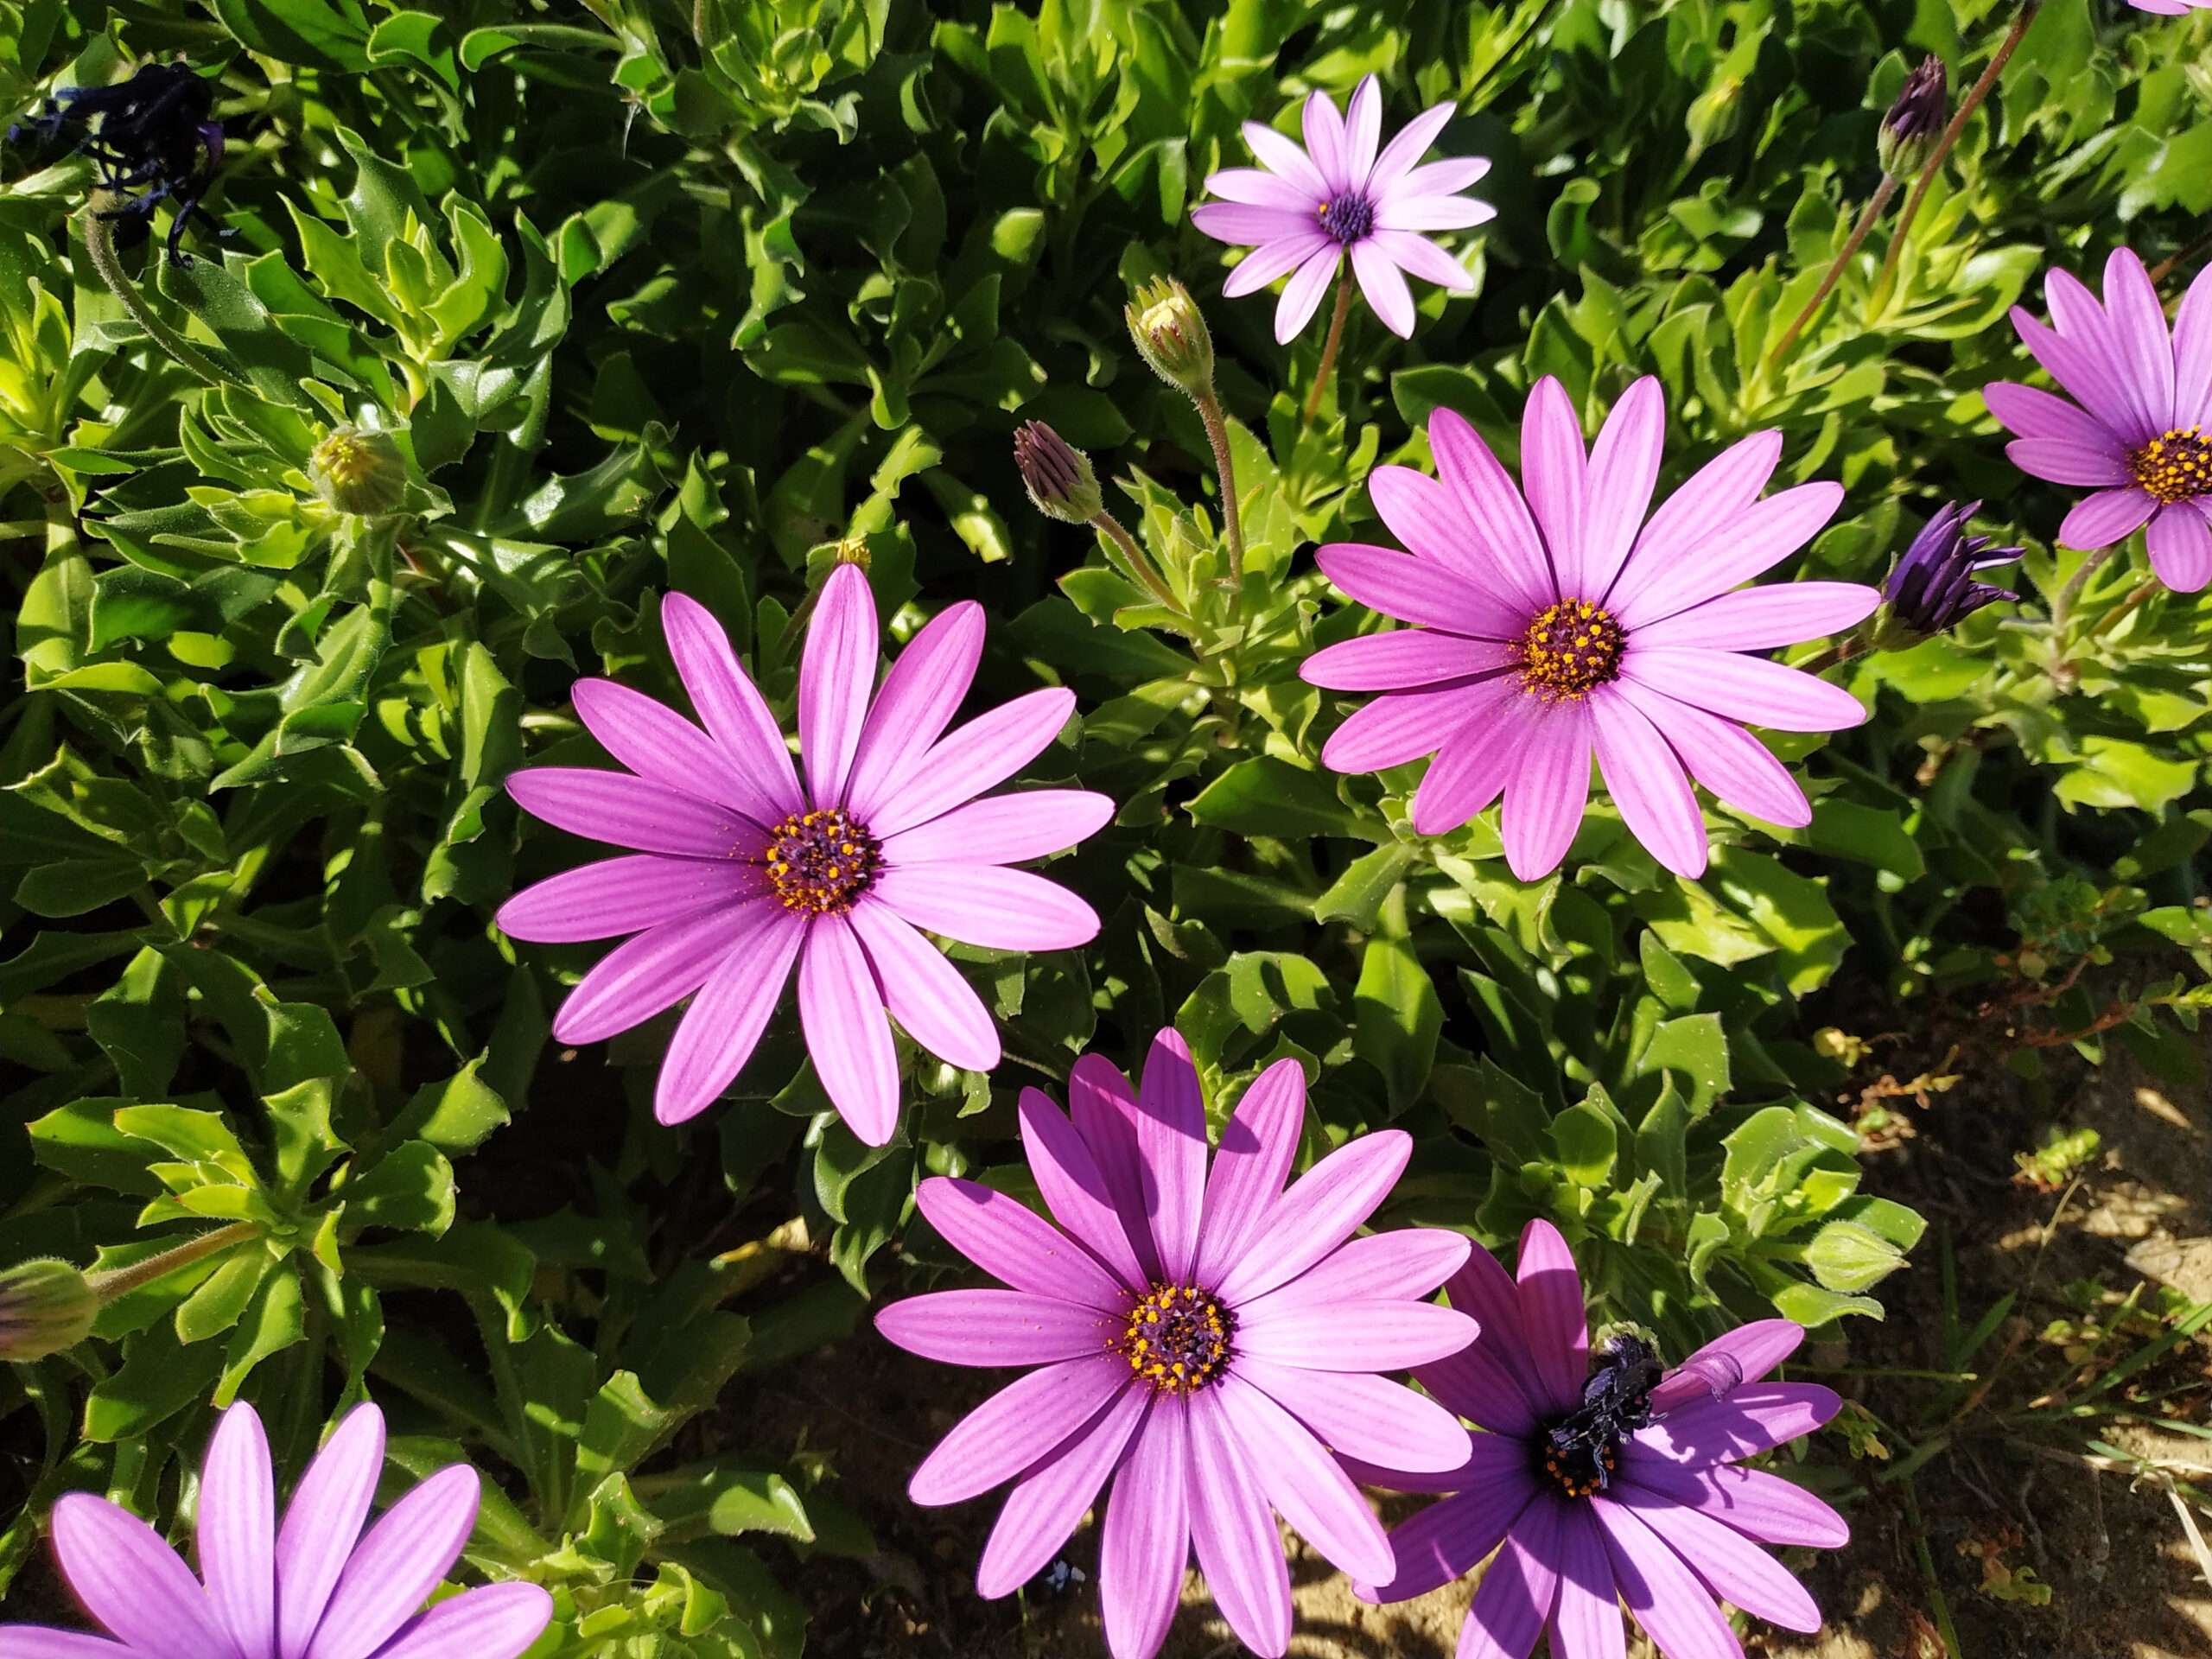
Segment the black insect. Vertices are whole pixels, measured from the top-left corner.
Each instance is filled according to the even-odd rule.
[[[179,238],[210,184],[225,149],[222,128],[212,117],[215,86],[182,63],[152,63],[143,67],[129,79],[105,86],[65,88],[49,99],[41,113],[9,130],[11,143],[26,135],[50,142],[73,128],[79,134],[77,147],[100,165],[102,189],[130,200],[99,214],[105,219],[128,221],[132,237],[143,237],[159,202],[171,200],[177,209],[166,241],[171,263],[188,266],[191,259],[179,250]]]
[[[1572,1497],[1586,1497],[1606,1488],[1618,1465],[1621,1436],[1648,1426],[1653,1420],[1650,1395],[1664,1375],[1656,1353],[1639,1336],[1624,1332],[1605,1339],[1592,1354],[1591,1370],[1584,1385],[1580,1405],[1549,1427],[1542,1449],[1543,1469]]]

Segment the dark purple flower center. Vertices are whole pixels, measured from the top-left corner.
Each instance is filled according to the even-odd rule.
[[[2198,426],[2168,430],[2130,454],[2133,474],[2140,486],[2163,504],[2212,493],[2212,441],[2202,435]]]
[[[1340,245],[1347,245],[1367,238],[1375,227],[1376,207],[1363,194],[1346,191],[1321,206],[1317,217],[1322,232]]]
[[[1230,1358],[1234,1318],[1211,1294],[1192,1286],[1157,1285],[1133,1307],[1124,1332],[1111,1345],[1127,1358],[1134,1372],[1159,1391],[1186,1395],[1211,1383]]]
[[[1579,1406],[1543,1425],[1543,1437],[1535,1443],[1540,1472],[1570,1497],[1586,1497],[1606,1489],[1618,1467],[1622,1438],[1654,1421],[1649,1395],[1662,1378],[1662,1368],[1652,1349],[1637,1335],[1623,1333],[1601,1343],[1594,1351]]]
[[[772,830],[771,839],[761,860],[784,906],[811,915],[844,913],[871,884],[880,865],[880,848],[874,836],[842,809],[830,808],[791,815]]]
[[[1595,687],[1617,679],[1627,636],[1611,614],[1586,600],[1568,598],[1547,607],[1531,620],[1519,645],[1523,689],[1554,700],[1580,700]]]

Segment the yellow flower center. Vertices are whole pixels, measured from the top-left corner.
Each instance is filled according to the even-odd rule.
[[[791,815],[772,829],[771,840],[761,860],[784,906],[813,915],[845,913],[871,883],[881,861],[879,843],[868,830],[840,808],[830,808]]]
[[[1580,700],[1593,688],[1617,678],[1625,641],[1625,632],[1609,613],[1586,600],[1567,599],[1547,607],[1532,620],[1519,645],[1523,690],[1554,700]]]
[[[2198,427],[2170,429],[2129,455],[2137,482],[2162,504],[2212,493],[2212,440],[2208,440]]]
[[[1212,1296],[1193,1286],[1156,1286],[1134,1306],[1124,1331],[1108,1345],[1125,1356],[1135,1373],[1159,1391],[1187,1395],[1214,1382],[1230,1358],[1233,1318]]]

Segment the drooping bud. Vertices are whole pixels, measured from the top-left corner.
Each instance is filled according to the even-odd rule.
[[[71,1348],[88,1336],[100,1306],[99,1298],[80,1269],[62,1260],[41,1259],[24,1262],[0,1273],[0,1362],[31,1362]]]
[[[1878,153],[1881,167],[1889,178],[1903,182],[1917,176],[1933,153],[1948,116],[1946,67],[1941,59],[1930,54],[1910,73],[1881,124],[1878,136]]]
[[[1993,537],[1966,536],[1964,528],[1981,504],[1978,501],[1945,505],[1916,537],[1891,573],[1885,588],[1885,603],[1878,615],[1873,643],[1878,649],[1905,650],[1934,634],[1949,631],[1971,613],[1990,603],[2015,597],[2009,590],[1974,580],[1976,572],[2015,562],[2023,551],[2016,547],[1986,551]]]
[[[404,497],[406,481],[405,462],[395,442],[388,433],[346,425],[337,427],[311,451],[309,477],[319,496],[334,509],[349,514],[372,516],[395,512]]]
[[[1103,497],[1090,460],[1043,422],[1032,421],[1017,429],[1014,438],[1015,463],[1033,504],[1046,515],[1069,523],[1087,524],[1103,511]]]
[[[1125,317],[1133,340],[1141,356],[1157,374],[1197,400],[1212,397],[1214,355],[1209,329],[1189,290],[1178,280],[1169,277],[1154,279],[1139,288],[1133,302],[1125,307]]]

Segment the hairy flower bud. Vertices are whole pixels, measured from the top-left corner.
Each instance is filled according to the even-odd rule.
[[[1930,635],[1948,631],[1972,612],[1989,603],[2014,597],[2008,590],[1973,580],[1976,572],[2012,563],[2021,556],[2021,548],[2002,548],[1985,553],[1993,537],[1966,536],[1964,528],[1981,504],[1978,501],[1944,505],[1916,537],[1888,579],[1874,639],[1878,649],[1908,649]]]
[[[309,476],[319,496],[334,509],[350,514],[372,516],[395,512],[403,499],[406,482],[405,463],[395,442],[387,433],[342,424],[316,445],[310,456]]]
[[[1104,499],[1091,464],[1083,453],[1071,446],[1046,423],[1032,420],[1016,430],[1014,440],[1015,461],[1033,503],[1046,515],[1069,523],[1087,524],[1102,512]]]
[[[1888,176],[1901,182],[1916,176],[1932,155],[1948,116],[1946,70],[1942,60],[1931,54],[1911,72],[1882,123],[1878,136],[1878,154],[1882,168]]]
[[[62,1260],[43,1259],[27,1262],[0,1273],[0,1362],[31,1362],[71,1348],[88,1336],[100,1306],[99,1298],[80,1269]]]
[[[1125,307],[1125,317],[1133,340],[1141,356],[1157,374],[1195,399],[1212,396],[1214,354],[1208,326],[1187,289],[1178,279],[1158,277],[1139,288],[1133,302]]]

